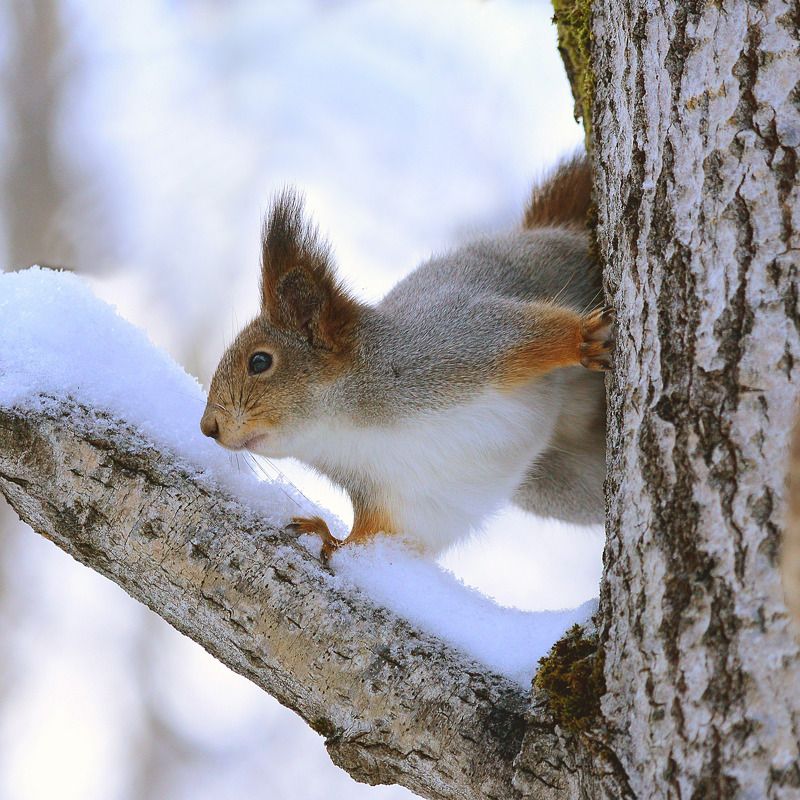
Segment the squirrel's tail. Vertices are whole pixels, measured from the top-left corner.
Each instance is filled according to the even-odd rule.
[[[583,227],[587,225],[591,202],[592,179],[589,161],[583,152],[579,151],[560,162],[544,181],[534,187],[525,213],[523,225],[526,229],[555,226]]]

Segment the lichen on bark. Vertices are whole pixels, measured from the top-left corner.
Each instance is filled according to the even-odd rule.
[[[548,708],[559,725],[573,733],[589,729],[600,718],[600,699],[605,691],[603,672],[603,656],[596,633],[586,633],[583,626],[576,624],[570,628],[564,636],[554,644],[549,653],[539,660],[539,668],[534,679],[535,687],[544,691],[546,695]]]
[[[594,79],[591,62],[592,22],[592,0],[553,0],[554,15],[553,19],[558,31],[558,45],[573,94],[575,119],[583,122],[588,150],[591,133],[591,109]]]

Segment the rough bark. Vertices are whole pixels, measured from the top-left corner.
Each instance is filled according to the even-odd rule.
[[[428,798],[520,798],[513,786],[514,760],[520,750],[529,699],[527,693],[372,602],[357,590],[348,591],[288,532],[266,528],[242,503],[203,483],[191,467],[163,453],[120,422],[62,400],[37,411],[0,408],[0,489],[24,521],[83,563],[104,574],[233,669],[247,677],[294,710],[324,737],[332,760],[358,780],[370,783],[399,783]],[[538,720],[542,752],[555,764],[561,759],[559,739],[544,713]],[[546,797],[537,789],[527,796]]]
[[[797,641],[789,635],[776,558],[784,518],[786,457],[800,378],[800,310],[798,306],[800,192],[797,169],[800,138],[799,4],[777,0],[655,3],[638,0],[596,0],[594,23],[594,153],[599,250],[607,266],[608,291],[619,313],[619,350],[610,393],[609,517],[601,602],[607,690],[602,706],[609,744],[636,797],[729,798],[799,797],[800,792],[800,664]]]

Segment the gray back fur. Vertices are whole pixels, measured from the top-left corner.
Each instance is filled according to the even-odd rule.
[[[378,305],[364,314],[361,352],[356,354],[356,367],[337,387],[337,400],[345,403],[353,413],[366,421],[379,422],[383,415],[396,421],[398,414],[448,407],[486,385],[486,368],[518,339],[523,311],[518,301],[554,301],[583,312],[599,304],[602,296],[600,271],[588,254],[587,234],[573,229],[546,228],[481,239],[445,255],[432,258],[395,286]]]
[[[344,409],[362,424],[377,425],[447,407],[469,399],[486,386],[486,367],[516,341],[523,326],[517,317],[519,301],[554,301],[584,313],[602,303],[602,278],[600,268],[589,254],[587,233],[573,228],[542,228],[479,240],[445,255],[432,258],[395,286],[377,306],[367,311],[362,324],[366,328],[354,370],[334,385],[335,407]],[[605,388],[602,374],[575,367],[548,373],[531,386],[548,413],[558,414],[555,432],[547,447],[531,464],[530,471],[513,498],[515,504],[533,513],[581,524],[602,522],[605,467]]]

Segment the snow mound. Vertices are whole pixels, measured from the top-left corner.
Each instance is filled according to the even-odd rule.
[[[571,625],[587,623],[597,607],[597,600],[590,600],[575,609],[548,611],[524,611],[503,607],[466,585],[433,561],[417,556],[388,537],[382,536],[366,547],[343,548],[334,554],[332,562],[336,574],[354,583],[377,602],[392,609],[422,629],[433,633],[492,669],[526,687],[530,685],[539,658],[546,654],[552,645]]]
[[[113,308],[95,297],[83,281],[69,273],[34,268],[20,272],[0,275],[0,406],[38,406],[46,396],[66,397],[121,418],[167,450],[196,466],[199,476],[236,493],[263,515],[266,523],[280,527],[295,514],[320,513],[294,487],[278,480],[262,481],[198,430],[206,398],[199,383],[163,352],[155,348],[144,333],[117,315]],[[332,564],[338,580],[356,585],[376,601],[523,686],[529,685],[538,660],[571,624],[586,622],[597,605],[592,600],[573,610],[528,612],[501,607],[431,561],[418,557],[387,537],[379,537],[373,545],[337,551]],[[319,539],[304,536],[307,546],[318,553]],[[336,532],[342,524],[325,514]]]
[[[200,432],[199,421],[205,406],[205,395],[198,381],[187,373],[172,358],[151,343],[144,332],[118,316],[113,307],[95,297],[86,282],[71,273],[36,268],[0,275],[0,406],[40,406],[42,396],[69,397],[89,407],[106,411],[136,428],[166,450],[197,467],[199,476],[236,493],[260,511],[269,525],[283,525],[290,516],[311,511],[313,506],[288,483],[260,481],[251,471],[257,468],[249,461],[223,450]]]

